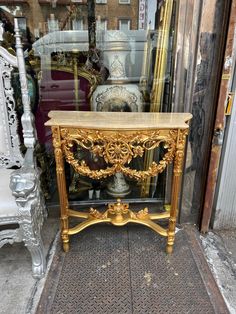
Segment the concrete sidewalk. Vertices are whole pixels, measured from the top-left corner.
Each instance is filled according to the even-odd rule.
[[[223,296],[229,310],[232,314],[236,313],[236,230],[223,230],[221,231],[209,232],[206,236],[200,235],[200,238],[208,264],[211,270]]]
[[[40,280],[33,279],[31,275],[31,261],[29,253],[21,243],[12,245],[5,245],[0,251],[0,314],[17,314],[34,313],[39,301],[47,276]],[[231,314],[236,313],[236,230],[232,231],[210,232],[205,236],[198,234],[199,240],[205,253],[205,257],[210,267]],[[48,270],[50,267],[55,250],[58,236],[58,226],[59,222],[58,218],[48,218],[45,224],[43,237],[48,253]]]
[[[34,313],[34,309],[37,305],[46,279],[46,275],[43,279],[39,280],[34,279],[31,275],[31,257],[29,251],[25,248],[23,243],[15,243],[11,245],[7,244],[0,249],[0,314],[17,314]],[[55,245],[59,227],[59,219],[49,217],[44,224],[42,237],[44,242],[47,254],[47,271],[48,273],[55,249]]]

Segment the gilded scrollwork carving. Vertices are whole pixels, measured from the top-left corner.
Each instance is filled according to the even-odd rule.
[[[178,134],[178,141],[176,149],[175,157],[175,161],[174,172],[176,175],[181,175],[182,171],[183,163],[184,152],[186,137],[188,134],[188,129],[184,129],[186,130],[180,130]]]
[[[56,161],[56,171],[61,174],[63,173],[64,167],[62,161],[62,154],[60,138],[60,132],[58,127],[53,127],[52,130],[53,139],[54,153]]]
[[[92,219],[98,219],[103,220],[108,218],[111,222],[112,223],[116,224],[117,223],[124,223],[129,219],[142,219],[143,215],[146,215],[146,207],[144,210],[140,211],[137,213],[132,212],[129,208],[129,204],[128,203],[124,203],[119,199],[117,199],[117,202],[108,204],[108,209],[103,213],[102,213],[97,210],[93,208],[90,208],[89,214]]]
[[[60,138],[59,131],[58,127],[52,127],[53,144],[54,148],[56,148],[60,147]]]
[[[62,128],[60,132],[62,148],[66,159],[74,168],[79,174],[95,179],[105,178],[118,172],[122,172],[125,175],[138,180],[142,180],[150,176],[154,176],[163,171],[169,163],[173,160],[176,147],[176,141],[178,133],[175,129],[167,132],[159,130],[157,131],[128,132],[124,133],[112,132],[105,132],[94,130],[85,130],[69,128]],[[159,163],[153,162],[147,170],[143,171],[138,171],[127,166],[134,157],[142,157],[146,150],[151,150],[158,147],[163,142],[166,152],[163,158]],[[74,145],[78,145],[88,150],[95,155],[104,158],[104,159],[108,165],[107,168],[98,170],[91,170],[84,160],[80,161],[75,158],[73,150]],[[57,133],[55,131],[54,141],[56,141],[54,147],[58,147]]]
[[[97,219],[102,219],[106,218],[106,215],[101,213],[97,210],[93,208],[90,208],[89,212],[91,217]]]
[[[111,214],[117,215],[122,214],[124,215],[128,213],[129,211],[129,204],[127,203],[122,203],[120,199],[119,200],[118,198],[116,203],[112,203],[108,204],[108,212]]]
[[[142,219],[140,220],[145,219],[149,219],[149,217],[150,217],[148,212],[148,208],[145,208],[143,209],[137,212],[139,213],[136,214],[136,218],[138,219]]]

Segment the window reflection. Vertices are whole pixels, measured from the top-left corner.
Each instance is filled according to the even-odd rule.
[[[43,126],[50,110],[121,111],[171,111],[171,102],[173,71],[174,37],[175,14],[172,0],[79,0],[50,0],[36,0],[29,3],[23,3],[17,6],[9,4],[0,7],[1,17],[9,33],[13,33],[12,22],[15,15],[22,19],[22,25],[25,29],[25,49],[27,48],[28,60],[38,84],[38,98],[35,115],[39,141],[50,153],[51,145],[51,132]],[[118,174],[108,186],[119,184],[119,192],[122,196],[122,185],[124,189],[124,195],[131,197],[158,197],[161,193],[156,188],[160,177],[138,184],[134,184],[127,179]],[[153,160],[160,158],[163,154],[163,147],[153,153],[147,154],[144,159],[134,163],[131,167],[148,168]],[[92,182],[86,183],[86,178],[78,178],[72,173],[73,183],[83,182],[82,187],[94,186]],[[89,160],[96,164],[96,158],[89,156]],[[107,196],[106,188],[103,184],[104,192],[98,194]],[[6,45],[10,45],[10,36],[6,40]],[[77,189],[73,184],[73,191]]]

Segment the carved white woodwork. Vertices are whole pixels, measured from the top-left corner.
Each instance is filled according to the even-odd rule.
[[[5,167],[9,168],[13,166],[21,166],[23,161],[23,157],[20,150],[20,142],[17,130],[18,125],[16,112],[15,109],[15,102],[13,93],[13,89],[11,85],[11,73],[13,69],[13,66],[16,66],[16,58],[11,56],[7,50],[0,46],[0,70],[1,74],[0,79],[0,119],[1,123],[0,130],[0,168]]]
[[[7,50],[0,46],[0,117],[1,121],[0,130],[0,174],[1,178],[0,183],[0,225],[18,224],[19,228],[0,231],[0,247],[7,243],[19,242],[23,241],[31,254],[32,260],[32,269],[33,277],[40,278],[44,275],[46,267],[45,253],[40,233],[44,219],[46,215],[45,206],[40,187],[40,171],[35,165],[33,150],[36,142],[34,128],[34,118],[31,112],[30,99],[28,90],[24,57],[17,20],[15,18],[16,57],[10,54]],[[14,67],[18,67],[19,71],[23,110],[23,114],[21,118],[24,144],[27,149],[25,156],[22,155],[20,149],[20,142],[17,129],[18,123],[15,107],[14,93],[11,84],[11,73]],[[14,171],[7,169],[13,166],[21,167]],[[2,25],[0,22],[0,42],[2,38]]]
[[[1,231],[1,235],[2,239],[0,242],[0,248],[7,243],[12,244],[15,242],[22,242],[22,234],[20,230],[21,229],[8,229],[10,230],[5,230]]]
[[[0,41],[3,41],[3,33],[4,31],[3,24],[0,20]]]
[[[16,45],[15,43],[18,65],[19,73],[21,89],[23,109],[23,114],[21,118],[23,129],[24,144],[27,148],[30,147],[34,147],[36,141],[35,138],[35,133],[33,125],[34,125],[34,117],[31,111],[30,101],[30,97],[28,89],[26,70],[25,65],[23,48],[20,37],[20,32],[17,19],[14,19],[15,31]]]

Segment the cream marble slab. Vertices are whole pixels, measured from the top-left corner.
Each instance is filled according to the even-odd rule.
[[[50,111],[49,116],[50,120],[45,123],[46,126],[74,127],[81,128],[92,129],[115,130],[128,130],[151,129],[185,129],[189,127],[187,123],[193,116],[189,113],[165,113],[121,112],[96,112],[74,111]]]

